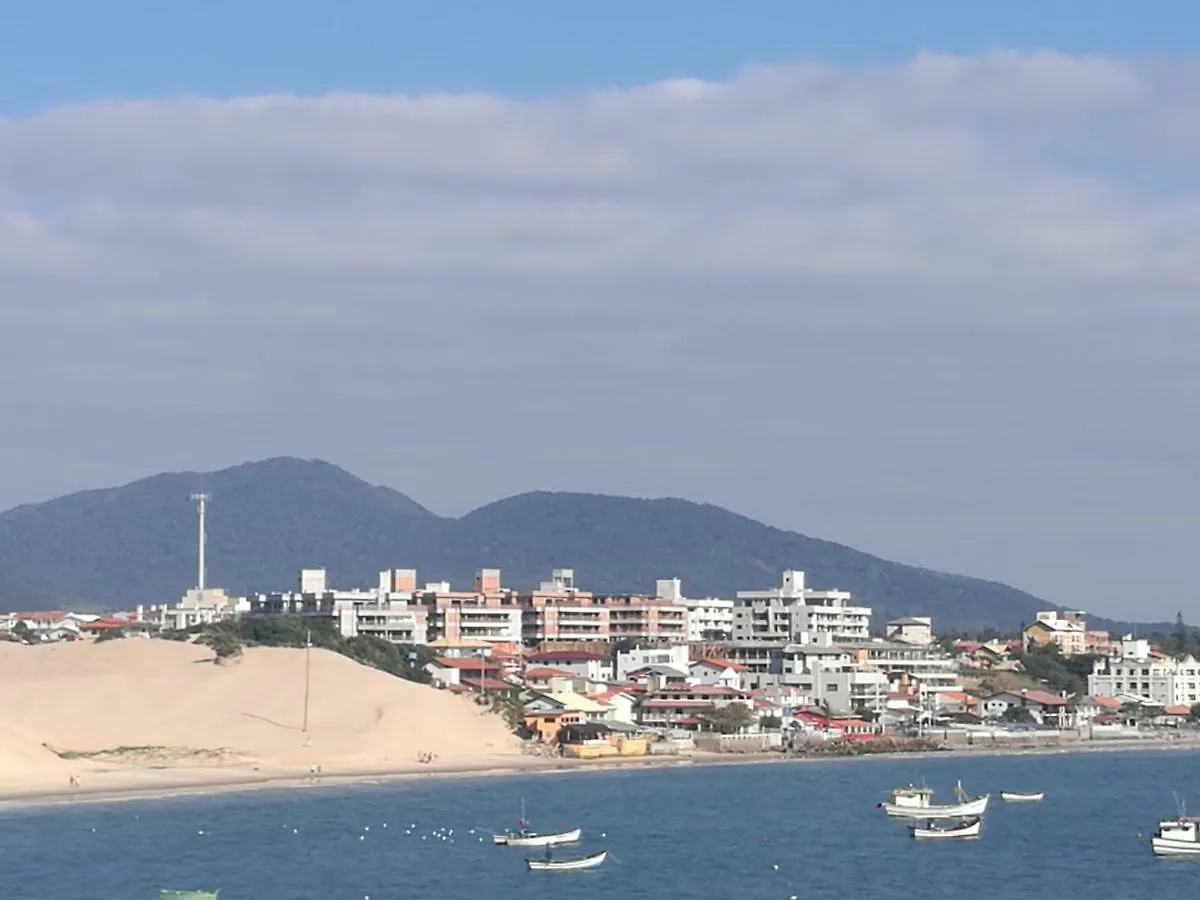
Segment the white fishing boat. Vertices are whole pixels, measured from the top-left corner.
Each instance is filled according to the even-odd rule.
[[[901,818],[934,819],[968,818],[983,815],[991,795],[984,795],[973,798],[966,794],[959,781],[955,788],[958,804],[936,805],[932,803],[933,790],[929,788],[909,786],[895,789],[890,793],[888,801],[881,802],[879,805],[889,817]]]
[[[1002,800],[1009,803],[1019,803],[1040,802],[1044,796],[1044,792],[1027,793],[1002,791],[1000,795]]]
[[[924,825],[909,825],[910,835],[915,839],[965,839],[978,838],[980,833],[982,818],[977,816],[959,820],[953,824],[938,826],[934,820],[927,821]]]
[[[603,851],[587,856],[557,860],[548,857],[541,859],[526,858],[526,863],[529,871],[564,871],[596,868],[602,864],[607,856],[607,851]]]
[[[525,800],[521,802],[521,817],[518,821],[516,831],[493,834],[493,844],[498,845],[504,845],[518,847],[550,847],[579,841],[582,832],[580,828],[563,832],[538,834],[530,829],[530,823],[526,817]]]
[[[1173,856],[1200,856],[1200,818],[1181,815],[1175,818],[1160,821],[1156,833],[1152,836],[1150,841],[1153,854],[1160,857]]]
[[[547,834],[540,834],[528,831],[517,832],[507,835],[493,835],[494,843],[504,844],[514,847],[550,847],[578,842],[582,833],[582,828],[577,828],[570,831]]]

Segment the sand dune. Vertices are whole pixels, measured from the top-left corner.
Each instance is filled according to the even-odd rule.
[[[421,752],[437,753],[436,767],[506,764],[520,757],[519,745],[498,717],[485,712],[471,700],[398,679],[328,651],[312,649],[307,733],[304,729],[305,652],[293,649],[249,648],[237,663],[214,665],[208,648],[177,642],[130,639],[93,644],[84,642],[36,647],[0,644],[0,789],[57,790],[76,774],[87,787],[102,783],[118,787],[151,773],[256,772],[264,775],[303,772],[316,763],[328,772],[415,766]]]

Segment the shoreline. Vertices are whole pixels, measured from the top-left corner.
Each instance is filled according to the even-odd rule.
[[[559,758],[525,757],[516,760],[498,759],[438,767],[412,766],[335,770],[316,777],[293,771],[230,772],[223,777],[185,778],[153,784],[135,784],[141,771],[122,784],[42,790],[14,791],[0,789],[0,812],[68,805],[193,797],[267,790],[286,791],[397,783],[419,780],[440,780],[608,772],[646,768],[711,767],[911,759],[1065,755],[1089,753],[1200,751],[1200,740],[1117,739],[1104,741],[1073,741],[1042,746],[975,746],[908,752],[788,755],[777,752],[739,753],[698,752],[670,755],[579,760]]]

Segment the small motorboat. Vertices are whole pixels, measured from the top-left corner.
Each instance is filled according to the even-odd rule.
[[[967,796],[959,781],[955,788],[958,803],[946,805],[936,805],[931,802],[933,791],[926,787],[917,788],[912,786],[894,789],[887,800],[878,804],[889,817],[919,819],[957,819],[982,816],[986,809],[990,795],[984,795],[974,798]]]
[[[1000,795],[1002,800],[1009,803],[1019,803],[1040,802],[1044,796],[1044,792],[1027,793],[1002,791]]]
[[[977,816],[962,819],[953,824],[939,826],[935,820],[929,820],[923,825],[909,825],[910,835],[916,839],[967,839],[978,838],[980,833],[982,818]]]
[[[215,891],[162,890],[159,891],[159,900],[218,900],[219,889]]]
[[[607,856],[607,850],[595,854],[579,857],[555,860],[547,853],[546,857],[540,859],[526,858],[527,869],[531,871],[559,871],[578,870],[596,868],[604,862]]]
[[[494,844],[516,847],[549,847],[578,842],[582,833],[582,828],[577,828],[570,831],[556,833],[540,834],[525,830],[504,834],[496,834],[492,836]]]
[[[1156,833],[1152,836],[1150,841],[1153,854],[1158,857],[1177,856],[1200,856],[1200,818],[1181,815],[1175,818],[1160,821]]]

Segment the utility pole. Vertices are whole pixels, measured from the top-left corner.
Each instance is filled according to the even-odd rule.
[[[197,589],[202,592],[205,588],[206,575],[205,554],[206,533],[205,528],[206,503],[211,499],[211,495],[207,493],[194,493],[190,496],[196,506],[198,530],[197,559]]]
[[[309,706],[310,682],[310,661],[311,639],[311,629],[306,629],[305,677],[304,700],[303,722],[302,731],[307,734],[308,730]]]

